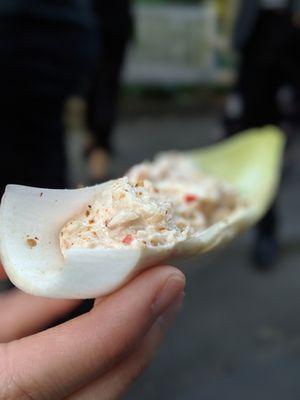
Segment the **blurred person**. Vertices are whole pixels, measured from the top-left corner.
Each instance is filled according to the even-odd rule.
[[[228,135],[251,128],[260,127],[271,124],[279,125],[281,121],[281,115],[277,101],[279,89],[286,83],[293,85],[299,94],[300,92],[300,0],[241,0],[234,32],[234,47],[240,56],[236,92],[229,99],[227,113],[228,117],[227,131]],[[277,219],[276,205],[274,204],[264,218],[258,225],[256,238],[253,253],[253,259],[256,265],[261,268],[268,268],[274,265],[278,256]]]
[[[174,267],[165,266],[152,268],[140,275],[118,291],[100,300],[96,300],[93,309],[88,313],[62,324],[41,332],[51,321],[75,308],[79,301],[69,300],[57,300],[34,297],[18,291],[13,291],[0,295],[0,399],[71,399],[86,400],[95,399],[118,399],[130,388],[134,381],[151,361],[171,324],[180,310],[184,295],[185,280],[183,274]]]
[[[1,137],[0,158],[0,188],[1,194],[7,183],[11,183],[53,188],[62,188],[66,186],[66,167],[62,115],[62,111],[66,98],[76,91],[83,76],[91,74],[98,50],[96,35],[97,24],[93,13],[91,0],[70,0],[66,1],[50,0],[1,0],[0,5],[0,105]]]
[[[97,182],[106,178],[109,155],[111,154],[113,149],[112,142],[112,133],[116,121],[122,71],[129,42],[133,35],[134,25],[130,0],[93,0],[94,11],[99,23],[99,40],[101,44],[98,62],[95,73],[91,81],[91,87],[87,97],[88,105],[88,127],[93,139],[88,150],[90,171],[92,180]]]

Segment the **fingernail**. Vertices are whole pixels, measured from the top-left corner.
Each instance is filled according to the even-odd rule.
[[[155,319],[161,316],[176,302],[183,292],[185,285],[185,279],[184,275],[178,272],[178,273],[171,275],[168,279],[163,288],[158,295],[156,299],[152,305],[152,309]]]
[[[169,306],[165,312],[158,320],[163,329],[166,330],[170,327],[176,318],[180,311],[181,311],[185,294],[184,292],[181,292],[174,302]]]

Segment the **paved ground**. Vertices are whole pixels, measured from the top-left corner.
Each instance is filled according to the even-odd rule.
[[[295,162],[300,154],[299,140],[293,146],[290,152],[287,172],[280,199],[280,209],[282,217],[281,232],[281,259],[274,271],[264,274],[254,271],[248,259],[252,236],[251,232],[217,253],[181,265],[188,277],[187,293],[184,310],[169,335],[154,363],[125,399],[136,400],[246,400],[250,399],[295,400],[300,398],[300,264],[300,223],[299,208],[300,188],[299,184],[300,170],[300,159],[297,167]],[[114,163],[113,170],[117,173],[123,171],[131,164],[151,156],[158,151],[172,148],[187,149],[206,144],[217,138],[220,130],[215,116],[198,117],[174,116],[140,118],[121,123],[116,135],[118,158]]]

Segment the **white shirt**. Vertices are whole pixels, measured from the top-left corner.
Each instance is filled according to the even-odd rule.
[[[269,10],[278,10],[283,9],[288,6],[289,0],[260,0],[260,2],[261,8]]]

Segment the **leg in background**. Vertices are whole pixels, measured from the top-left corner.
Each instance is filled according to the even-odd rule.
[[[109,154],[113,152],[112,139],[112,133],[116,122],[119,96],[121,83],[121,77],[127,48],[130,38],[130,29],[118,32],[114,29],[100,29],[101,48],[98,65],[91,83],[91,89],[88,95],[88,125],[92,134],[94,141],[92,149],[90,153],[90,163],[92,179],[98,180],[105,178],[107,166],[101,161],[105,160],[107,164]]]
[[[278,125],[280,120],[280,114],[276,103],[277,94],[282,78],[282,74],[281,69],[274,64],[274,50],[272,41],[264,31],[264,27],[263,20],[251,41],[242,53],[238,74],[237,91],[241,98],[241,117],[237,126],[239,131],[271,124]],[[278,250],[277,237],[277,210],[275,202],[263,219],[258,224],[256,230],[256,235],[252,258],[254,263],[258,268],[263,269],[269,268],[275,264],[277,257]],[[237,133],[232,129],[231,135]]]

